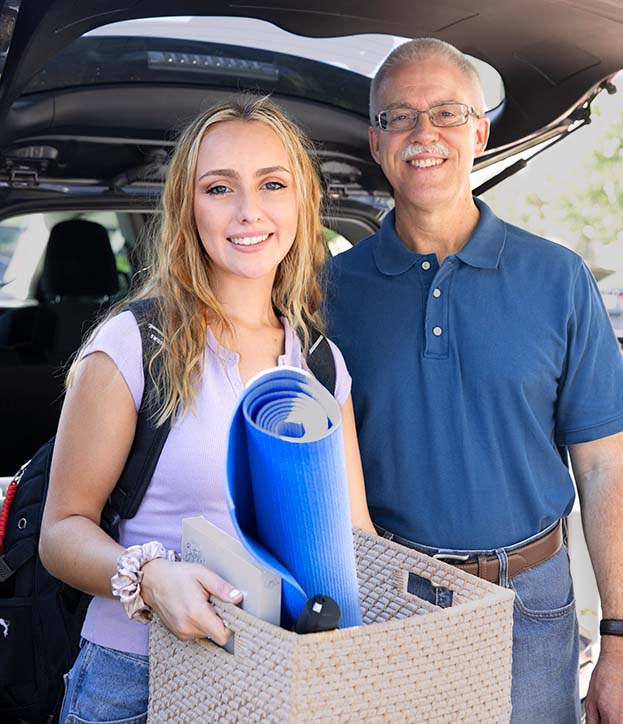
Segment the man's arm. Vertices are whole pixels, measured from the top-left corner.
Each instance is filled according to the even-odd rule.
[[[623,432],[602,439],[570,446],[569,450],[580,499],[583,527],[599,591],[604,618],[623,618]],[[587,724],[623,724],[623,637],[603,636],[601,642],[601,652],[598,664],[592,676],[586,705],[587,715]]]

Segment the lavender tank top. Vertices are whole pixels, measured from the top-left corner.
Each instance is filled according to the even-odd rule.
[[[186,517],[202,515],[226,532],[235,535],[225,500],[226,458],[230,423],[244,386],[239,375],[237,354],[222,347],[208,329],[203,372],[195,413],[188,411],[176,420],[168,437],[147,492],[135,517],[120,524],[120,543],[125,547],[158,539],[167,549],[181,550],[181,520]],[[134,317],[130,312],[123,312],[105,323],[82,356],[102,351],[111,358],[121,373],[138,410],[142,397],[144,384],[140,333]],[[129,620],[119,600],[94,596],[83,624],[82,636],[94,643],[125,652],[146,655],[148,650],[148,626]],[[285,353],[279,357],[278,364],[306,368],[298,339],[286,320],[282,319],[285,332]],[[340,350],[330,341],[336,367],[336,398],[342,406],[350,394],[351,381]]]

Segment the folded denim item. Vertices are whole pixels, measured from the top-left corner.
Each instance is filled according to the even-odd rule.
[[[342,614],[340,628],[362,624],[358,592],[340,411],[337,401],[312,375],[302,370],[285,366],[265,371],[249,382],[234,415],[230,431],[227,467],[227,501],[234,525],[244,546],[263,565],[282,576],[282,625],[290,629],[302,611],[307,599],[317,594],[328,595],[338,601]]]

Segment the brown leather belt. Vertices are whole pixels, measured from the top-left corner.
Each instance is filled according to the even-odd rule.
[[[555,528],[540,538],[519,548],[507,552],[508,562],[508,575],[512,578],[523,571],[539,564],[550,558],[562,547],[562,523],[559,521]],[[447,555],[440,553],[433,556],[453,565],[462,570],[493,583],[498,583],[499,577],[499,561],[497,556],[476,556],[464,561],[457,560],[457,556]]]

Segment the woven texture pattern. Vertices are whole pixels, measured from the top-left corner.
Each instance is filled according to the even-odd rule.
[[[233,655],[206,641],[179,642],[158,620],[151,624],[149,724],[249,724],[253,722],[284,724],[322,723],[329,724],[447,724],[454,721],[464,724],[507,724],[510,718],[513,593],[466,574],[449,565],[389,541],[356,530],[355,543],[364,626],[301,636],[256,619],[230,604],[215,603],[217,610],[235,633],[235,649]],[[453,590],[453,605],[445,610],[405,592],[409,571]]]

